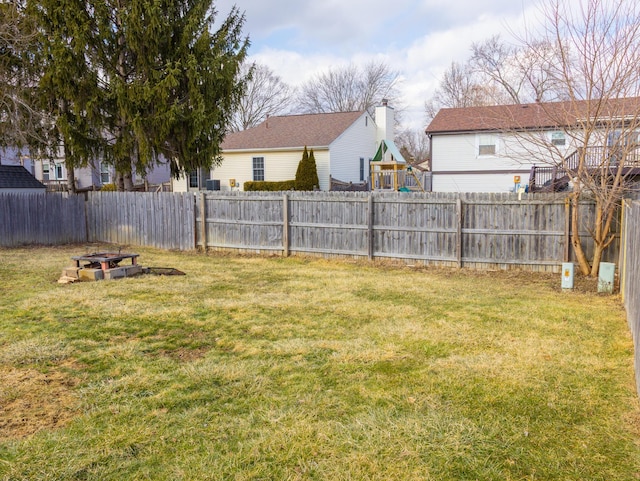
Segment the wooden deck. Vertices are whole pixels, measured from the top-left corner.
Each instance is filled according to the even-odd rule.
[[[560,192],[568,189],[569,180],[575,176],[583,151],[587,169],[594,175],[615,175],[618,169],[622,166],[622,173],[624,177],[640,176],[640,146],[622,155],[619,149],[601,146],[595,146],[586,148],[577,149],[566,158],[561,165],[532,166],[529,183],[529,192]]]

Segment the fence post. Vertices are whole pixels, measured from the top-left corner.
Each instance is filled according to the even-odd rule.
[[[289,246],[290,248],[289,239],[289,203],[288,194],[285,193],[283,196],[283,235],[282,233],[283,241],[283,253],[284,257],[289,257]]]
[[[207,215],[206,210],[206,194],[201,192],[200,200],[201,200],[200,204],[201,216],[201,235],[202,241],[203,251],[207,252],[207,230],[206,219]]]
[[[463,210],[462,201],[459,197],[456,201],[457,223],[456,249],[456,253],[458,268],[462,268],[462,228]]]
[[[623,197],[621,204],[621,221],[620,219],[621,230],[620,234],[618,271],[619,275],[619,287],[623,305],[625,300],[625,292],[626,262],[627,240],[627,231],[625,211],[626,209],[625,200]]]
[[[373,227],[374,217],[374,212],[373,195],[370,191],[368,198],[368,226],[367,224],[368,232],[368,259],[373,261],[374,257],[374,231]]]
[[[89,201],[88,196],[89,196],[89,192],[88,192],[84,194],[84,205],[83,203],[84,209],[84,216],[85,224],[86,236],[85,234],[86,239],[85,242],[93,242],[90,238],[89,229],[89,213],[88,206],[87,206]]]

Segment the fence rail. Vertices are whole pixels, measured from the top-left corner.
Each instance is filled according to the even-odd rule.
[[[167,249],[236,249],[250,251],[360,257],[398,259],[414,262],[452,266],[518,268],[558,271],[561,263],[572,259],[569,247],[569,205],[558,195],[530,195],[520,201],[514,194],[445,194],[423,193],[307,192],[267,193],[259,192],[217,193],[145,193],[89,192],[82,196],[71,197],[55,194],[3,194],[1,217],[0,245],[8,246],[27,243],[48,244],[75,242],[106,242],[125,245],[141,245]],[[594,217],[594,205],[586,201],[581,204],[582,237],[588,256],[594,247],[587,230]],[[605,254],[605,261],[617,262],[619,245],[617,241]]]
[[[418,194],[337,192],[297,193],[254,193],[201,193],[196,206],[197,246],[201,248],[222,249],[239,249],[263,252],[298,253],[412,260],[443,265],[480,267],[495,266],[558,271],[561,263],[572,259],[569,247],[569,205],[559,196],[530,196],[523,201],[511,194]],[[587,228],[594,215],[594,205],[584,201],[581,205],[582,233],[588,253],[593,247]],[[608,250],[605,260],[617,261],[617,244]]]

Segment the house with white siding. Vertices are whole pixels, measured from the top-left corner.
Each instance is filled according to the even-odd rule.
[[[628,98],[597,101],[559,102],[441,109],[426,129],[430,141],[432,161],[432,190],[442,192],[512,192],[519,186],[543,186],[539,179],[532,177],[546,169],[550,175],[546,179],[546,184],[553,184],[562,176],[567,177],[565,172],[558,172],[556,177],[550,176],[554,165],[569,165],[571,156],[581,149],[590,149],[595,164],[621,146],[620,135],[625,137],[625,146],[631,142],[629,135],[634,135],[633,145],[638,145],[638,132],[629,131],[630,123],[637,126],[640,113],[640,98]],[[586,128],[595,133],[585,146],[583,133]],[[630,166],[636,162],[636,158],[627,161]],[[637,155],[635,151],[628,149],[629,155]],[[596,127],[584,127],[588,124]]]
[[[314,152],[321,190],[329,190],[331,178],[346,182],[358,183],[367,181],[369,177],[369,163],[382,139],[393,138],[394,118],[393,109],[385,104],[376,108],[374,119],[365,111],[277,116],[268,118],[256,127],[227,135],[222,145],[222,163],[208,172],[194,172],[172,183],[174,191],[202,190],[208,185],[212,188],[222,190],[243,190],[243,184],[248,181],[284,181],[294,179],[305,146]]]

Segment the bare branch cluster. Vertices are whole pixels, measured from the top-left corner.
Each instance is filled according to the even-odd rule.
[[[361,68],[353,64],[343,67],[333,68],[326,72],[319,74],[302,86],[298,98],[298,110],[304,113],[317,113],[359,111],[368,111],[372,116],[376,105],[383,99],[387,99],[393,105],[399,98],[398,86],[399,78],[399,73],[390,69],[386,63],[372,61]]]
[[[440,108],[452,108],[549,101],[563,98],[563,90],[552,74],[551,67],[556,64],[560,56],[554,43],[546,39],[533,42],[525,46],[512,46],[503,41],[499,35],[495,35],[483,42],[475,43],[471,45],[471,56],[463,63],[453,62],[445,72],[438,88],[432,97],[425,102],[425,112],[428,119],[432,119]]]
[[[235,132],[248,129],[257,125],[269,116],[282,115],[288,113],[291,109],[295,89],[287,84],[267,66],[255,63],[253,64],[243,64],[240,75],[244,78],[249,78],[244,95],[240,100],[231,120],[230,131]]]

